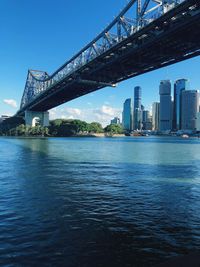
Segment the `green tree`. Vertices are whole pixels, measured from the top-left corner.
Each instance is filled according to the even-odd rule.
[[[78,133],[88,132],[88,123],[84,122],[86,121],[77,120],[73,120],[72,122],[71,120],[71,124],[77,134]]]
[[[50,122],[50,126],[57,127],[59,127],[63,122],[64,121],[66,120],[60,119],[56,119],[51,121]]]
[[[124,132],[124,131],[121,125],[117,124],[111,124],[107,126],[104,128],[104,130],[105,132],[111,134],[111,135],[116,134],[123,134]]]
[[[103,129],[102,125],[100,123],[96,122],[93,122],[89,124],[88,131],[91,133],[103,133],[104,130]]]
[[[49,136],[49,128],[47,127],[42,127],[42,136]]]
[[[25,135],[26,131],[26,126],[23,124],[22,124],[16,127],[16,134],[14,135],[21,136]]]
[[[16,135],[16,128],[20,125],[25,123],[23,118],[21,117],[13,117],[9,118],[4,121],[0,124],[0,131],[2,135]]]

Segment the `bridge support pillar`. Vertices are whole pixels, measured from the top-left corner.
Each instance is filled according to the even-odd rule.
[[[34,111],[25,111],[25,124],[33,127],[39,125],[40,125],[44,127],[45,126],[49,126],[49,112],[44,112],[38,111],[40,112]]]

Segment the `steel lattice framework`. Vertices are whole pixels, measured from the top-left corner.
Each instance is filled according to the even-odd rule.
[[[151,57],[146,54],[144,56],[144,62],[142,62],[142,52],[138,58],[134,58],[135,62],[135,69],[130,63],[128,66],[127,56],[133,56],[133,52],[141,48],[147,43],[152,40],[156,43],[162,35],[168,31],[172,34],[177,25],[186,21],[190,22],[192,16],[199,19],[199,0],[131,0],[127,5],[105,30],[102,32],[91,42],[56,71],[56,72],[49,76],[46,72],[29,70],[21,103],[21,107],[17,114],[22,114],[26,109],[39,110],[46,110],[60,104],[79,96],[115,83],[154,69],[197,55],[199,52],[199,39],[197,46],[192,45],[197,34],[194,35],[191,44],[187,43],[187,53],[183,54],[183,49],[180,42],[180,51],[182,51],[182,59],[176,59],[175,54],[176,52],[171,45],[170,58],[168,53],[162,55],[162,59],[159,65],[154,66],[150,61]],[[61,94],[62,88],[66,91],[69,88],[70,93],[70,87],[82,88],[76,94],[66,97],[66,92]],[[55,95],[57,89],[59,99],[51,102],[50,95]],[[43,105],[42,103],[44,98],[48,98],[49,104]],[[106,76],[106,70],[108,73],[111,68],[112,75]],[[120,72],[117,68],[116,64],[120,65]],[[140,72],[137,65],[140,61]],[[156,52],[147,51],[152,54]],[[178,44],[174,42],[174,47]],[[157,49],[156,44],[154,49]]]

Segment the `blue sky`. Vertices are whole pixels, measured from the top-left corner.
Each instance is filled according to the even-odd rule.
[[[53,72],[95,37],[119,12],[126,4],[128,0],[103,0],[99,1],[89,0],[81,1],[83,0],[28,0],[0,0],[0,31],[1,35],[0,48],[0,114],[14,114],[19,107],[28,69],[35,69],[47,71],[49,73]],[[146,108],[150,108],[152,102],[159,100],[158,89],[160,80],[165,79],[170,79],[173,81],[179,78],[189,78],[191,85],[191,89],[200,89],[200,78],[199,74],[200,64],[200,56],[192,59],[133,78],[119,84],[117,88],[106,88],[67,103],[55,109],[50,112],[52,118],[58,117],[75,118],[83,119],[88,121],[97,120],[104,124],[109,123],[110,118],[121,113],[122,106],[125,99],[133,96],[133,88],[139,84],[142,88],[142,101]]]

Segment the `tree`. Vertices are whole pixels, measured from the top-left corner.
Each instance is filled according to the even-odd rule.
[[[93,122],[89,124],[88,131],[91,133],[103,133],[103,128],[101,124],[97,122]]]
[[[111,135],[116,134],[123,134],[124,131],[121,125],[117,124],[111,124],[107,126],[104,128],[104,130],[105,132],[111,134]]]
[[[38,125],[32,127],[28,125],[25,125],[23,120],[14,118],[13,120],[10,120],[4,124],[0,124],[0,135],[22,136],[59,136],[63,137],[68,136],[74,136],[81,133],[101,133],[104,131],[101,124],[97,122],[93,122],[89,124],[87,122],[79,120],[74,120],[58,119],[50,121],[50,123],[49,127],[45,127]]]
[[[74,128],[77,134],[78,133],[88,132],[88,125],[85,121],[77,120],[73,120],[72,122],[71,120],[71,125],[75,127]]]
[[[23,118],[21,117],[11,117],[3,121],[0,125],[0,131],[2,135],[16,135],[16,128],[20,125],[21,125],[25,123]]]
[[[50,128],[51,126],[54,127],[59,127],[63,122],[64,121],[66,120],[60,119],[56,119],[51,121],[50,122]]]
[[[23,124],[20,125],[16,127],[15,135],[20,136],[21,136],[25,135],[26,131],[26,126]]]
[[[47,127],[42,127],[42,136],[48,136],[49,134],[49,128]]]

